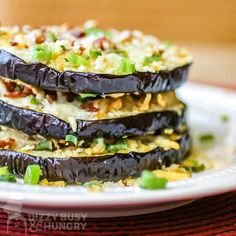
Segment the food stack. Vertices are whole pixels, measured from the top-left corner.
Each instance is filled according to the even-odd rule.
[[[114,29],[104,30],[97,27],[94,22],[86,22],[83,27],[73,27],[66,25],[35,28],[29,26],[15,27],[0,27],[0,34],[0,166],[7,166],[10,172],[23,177],[28,166],[35,164],[39,165],[42,172],[40,177],[52,181],[62,180],[69,183],[95,180],[108,181],[116,181],[130,177],[138,177],[143,170],[155,170],[183,161],[189,152],[191,143],[186,122],[186,105],[176,97],[175,90],[186,81],[192,58],[188,51],[169,42],[162,42],[153,36],[146,35],[139,31],[119,31]]]

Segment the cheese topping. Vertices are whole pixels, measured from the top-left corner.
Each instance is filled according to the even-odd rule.
[[[73,97],[68,100],[68,94],[64,94],[60,92],[49,94],[46,93],[42,90],[33,88],[19,83],[22,88],[18,88],[18,80],[17,83],[2,78],[0,81],[0,100],[12,105],[23,108],[27,108],[35,111],[47,113],[55,116],[69,123],[76,129],[76,119],[89,120],[108,119],[131,116],[146,112],[152,112],[166,110],[177,111],[181,116],[181,111],[184,106],[177,98],[174,92],[169,92],[158,94],[134,95],[125,94],[119,97],[112,98],[114,97],[107,96],[104,98],[100,97],[82,101],[80,95],[70,94]],[[9,81],[11,86],[16,86],[13,92],[9,92]],[[26,91],[25,87],[29,87]]]
[[[178,150],[180,147],[178,141],[181,136],[176,136],[175,134],[169,135],[148,135],[141,137],[126,138],[117,140],[111,144],[109,139],[99,138],[94,140],[87,143],[86,147],[84,146],[85,140],[80,140],[77,146],[60,146],[60,141],[55,145],[56,140],[53,140],[53,145],[54,147],[52,151],[47,150],[43,150],[37,151],[36,148],[39,142],[46,141],[46,139],[39,136],[29,136],[19,131],[1,126],[0,127],[0,140],[6,140],[11,139],[15,141],[14,147],[10,147],[6,146],[0,148],[9,148],[13,150],[45,158],[50,157],[64,158],[75,157],[82,157],[89,156],[104,155],[114,153],[120,153],[137,152],[142,153],[150,151],[158,147],[160,147],[166,150],[173,149]]]
[[[23,59],[28,63],[41,62],[61,72],[68,71],[115,74],[130,74],[136,71],[147,72],[157,72],[161,70],[170,70],[188,64],[192,62],[192,55],[186,49],[176,46],[169,42],[162,42],[154,36],[148,35],[136,30],[126,30],[120,31],[113,29],[104,30],[97,27],[96,22],[86,22],[82,27],[65,25],[57,26],[43,26],[39,28],[34,28],[30,26],[26,25],[22,27],[17,26],[13,27],[0,27],[0,49],[3,49]]]

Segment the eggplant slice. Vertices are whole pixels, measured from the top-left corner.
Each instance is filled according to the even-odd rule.
[[[105,155],[88,156],[80,157],[44,157],[36,156],[11,150],[0,150],[0,166],[8,166],[10,172],[18,176],[24,176],[26,169],[28,165],[37,164],[41,166],[42,170],[42,178],[46,178],[50,181],[57,181],[61,180],[69,183],[80,182],[85,182],[93,180],[110,181],[116,181],[130,177],[138,177],[143,170],[153,170],[158,169],[182,162],[189,153],[191,146],[191,140],[188,131],[182,133],[180,138],[176,141],[179,145],[179,149],[169,148],[171,149],[164,148],[159,146],[150,151],[141,153],[139,152],[117,153]]]
[[[41,63],[31,63],[29,64],[20,58],[0,48],[0,76],[14,80],[18,79],[23,82],[30,85],[43,89],[66,92],[81,93],[112,94],[110,93],[132,93],[136,92],[143,93],[154,93],[170,91],[174,90],[180,86],[186,81],[189,69],[191,63],[168,71],[160,71],[156,73],[146,72],[136,72],[132,74],[124,75],[101,74],[77,72],[69,71],[59,72]]]
[[[176,110],[167,110],[145,113],[141,113],[136,115],[112,119],[90,120],[83,120],[77,119],[77,128],[74,133],[70,124],[52,115],[10,105],[0,100],[0,125],[5,126],[19,130],[29,135],[35,135],[37,134],[47,138],[51,138],[64,139],[67,134],[72,134],[80,138],[105,137],[115,137],[117,138],[125,136],[141,136],[147,133],[153,133],[165,129],[170,129],[177,130],[186,123],[186,106],[184,105],[180,116]]]

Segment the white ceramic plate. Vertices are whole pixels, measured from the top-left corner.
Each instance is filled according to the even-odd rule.
[[[191,127],[193,136],[196,137],[203,133],[213,133],[216,138],[215,144],[206,151],[214,163],[214,168],[210,170],[194,175],[193,178],[187,180],[169,183],[167,189],[153,191],[143,190],[137,187],[113,187],[105,189],[104,192],[88,192],[85,188],[78,186],[72,186],[64,188],[55,188],[4,183],[0,183],[0,202],[2,202],[2,207],[15,210],[46,212],[85,212],[90,217],[103,217],[133,215],[154,212],[168,209],[182,205],[199,198],[229,191],[236,190],[236,158],[235,154],[236,140],[236,93],[226,91],[221,89],[203,85],[188,83],[178,90],[179,96],[189,105],[189,123]],[[228,115],[231,119],[227,122],[222,122],[222,115]],[[194,143],[197,147],[197,142]]]

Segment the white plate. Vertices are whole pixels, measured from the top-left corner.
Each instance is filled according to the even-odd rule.
[[[85,212],[90,217],[103,217],[133,215],[154,212],[168,209],[182,205],[199,198],[229,191],[236,190],[236,158],[235,154],[236,140],[236,93],[231,92],[208,86],[188,83],[178,90],[179,96],[189,105],[189,123],[191,127],[193,136],[197,137],[202,133],[213,133],[216,137],[216,141],[213,147],[208,150],[209,155],[215,163],[214,169],[193,175],[193,178],[187,180],[169,183],[167,189],[153,191],[143,190],[137,187],[116,187],[108,188],[103,192],[88,192],[85,188],[78,186],[71,186],[64,188],[55,188],[4,183],[0,183],[0,202],[2,202],[2,207],[15,210],[28,211],[34,210],[44,212]],[[228,115],[230,118],[229,122],[222,122],[221,115]]]

